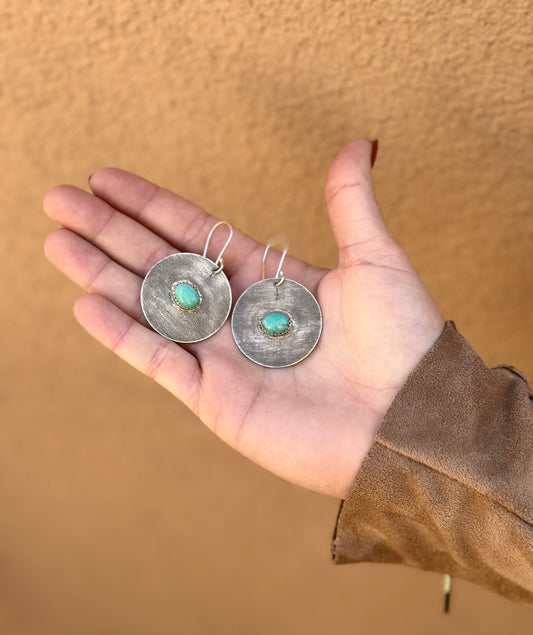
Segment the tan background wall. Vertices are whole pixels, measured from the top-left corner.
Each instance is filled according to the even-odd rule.
[[[293,253],[322,265],[335,264],[335,250],[322,199],[323,181],[331,158],[343,144],[358,134],[381,140],[375,175],[376,190],[391,231],[411,257],[441,307],[489,363],[512,362],[532,377],[532,223],[531,52],[531,1],[365,0],[288,2],[208,0],[170,1],[4,0],[0,9],[0,104],[2,285],[1,301],[0,544],[0,632],[15,635],[256,634],[451,633],[531,633],[532,613],[467,583],[457,582],[451,616],[441,615],[440,576],[385,565],[331,566],[328,547],[338,502],[292,487],[243,459],[209,434],[178,402],[93,342],[73,321],[70,305],[80,292],[46,263],[40,245],[52,226],[41,212],[41,197],[50,186],[64,181],[86,187],[86,177],[101,165],[129,168],[179,192],[263,240],[282,231],[290,239]]]

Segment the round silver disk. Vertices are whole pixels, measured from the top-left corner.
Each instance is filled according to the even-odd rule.
[[[201,341],[211,336],[219,330],[225,322],[229,314],[232,299],[230,285],[223,271],[215,273],[216,267],[215,263],[201,255],[190,253],[177,253],[164,258],[153,265],[144,278],[141,290],[141,306],[146,319],[152,328],[167,339],[180,343],[191,343]],[[198,306],[192,309],[183,309],[174,298],[174,287],[181,282],[188,283],[196,289],[200,298]]]
[[[294,365],[308,356],[318,343],[322,329],[322,316],[320,308],[314,296],[302,285],[286,278],[281,285],[276,286],[277,279],[271,278],[258,282],[247,289],[240,297],[234,307],[232,318],[232,330],[235,341],[242,353],[252,361],[265,367],[280,368]],[[263,319],[268,313],[283,313],[290,318],[290,326],[284,335],[269,335],[262,326]]]

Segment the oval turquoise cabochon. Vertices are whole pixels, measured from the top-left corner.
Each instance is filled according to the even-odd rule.
[[[174,298],[179,306],[184,309],[189,310],[195,309],[200,304],[200,296],[196,288],[188,282],[179,282],[174,289]]]
[[[271,336],[280,336],[285,334],[290,329],[291,321],[287,314],[280,312],[269,312],[261,319],[261,326],[266,333]]]

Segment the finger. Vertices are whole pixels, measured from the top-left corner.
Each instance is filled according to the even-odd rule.
[[[209,214],[189,201],[140,177],[117,168],[104,168],[99,170],[90,177],[90,187],[96,195],[132,218],[137,220],[170,243],[175,244],[180,250],[202,253],[208,233],[218,219]],[[261,257],[263,247],[256,241],[239,230],[234,230],[233,239],[224,254],[224,264],[229,273],[233,273],[240,263],[245,260],[255,251]],[[215,260],[227,237],[227,233],[221,229],[215,232],[210,243],[208,257]]]
[[[374,144],[365,139],[358,139],[345,146],[335,158],[327,176],[325,188],[325,197],[332,226],[339,250],[340,265],[352,259],[354,251],[365,245],[375,248],[393,242],[384,222],[374,194],[371,178],[371,167]]]
[[[140,307],[139,299],[142,282],[141,278],[115,262],[99,249],[76,234],[65,228],[61,228],[53,232],[45,239],[45,254],[49,261],[68,277],[85,290],[91,293],[96,293],[110,300],[122,310],[142,324],[147,324]]]
[[[94,193],[105,200],[111,205],[145,225],[181,250],[202,253],[208,233],[218,219],[187,200],[140,177],[117,168],[102,168],[90,177],[90,185]],[[265,246],[235,228],[233,238],[224,255],[225,272],[232,277],[232,283],[241,291],[253,282],[258,280],[261,273],[261,262]],[[314,288],[326,270],[308,264],[295,258],[288,256],[284,263],[284,271],[287,276],[298,280]],[[207,256],[215,260],[228,234],[221,230],[214,233]],[[269,256],[269,260],[279,258],[281,254],[273,251]]]
[[[55,187],[46,194],[43,203],[44,210],[51,218],[90,241],[118,262],[140,276],[144,276],[150,267],[160,259],[177,251],[174,246],[131,218],[119,212],[99,198],[73,186],[64,185]]]
[[[157,382],[177,397],[188,407],[196,413],[198,412],[198,403],[201,386],[201,369],[195,357],[179,346],[143,326],[106,299],[98,295],[88,294],[78,299],[74,306],[74,314],[79,323],[98,341],[132,366]]]

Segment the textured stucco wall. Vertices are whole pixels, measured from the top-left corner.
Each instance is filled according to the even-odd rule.
[[[170,396],[99,347],[73,322],[70,305],[80,292],[45,262],[40,244],[51,227],[39,207],[44,191],[65,181],[85,187],[87,176],[102,165],[117,165],[142,174],[190,198],[262,239],[284,232],[294,253],[322,265],[335,264],[335,251],[322,200],[323,181],[331,158],[354,135],[380,139],[374,182],[389,228],[414,261],[446,318],[452,318],[489,364],[509,361],[533,376],[530,335],[533,327],[532,282],[531,8],[532,1],[368,0],[285,2],[208,0],[130,2],[5,0],[0,8],[0,149],[2,153],[0,235],[3,270],[0,453],[0,632],[16,635],[222,633],[386,633],[530,633],[531,613],[464,583],[457,583],[452,616],[440,615],[440,577],[390,566],[331,567],[328,552],[337,503],[286,484],[243,459],[216,440]]]

